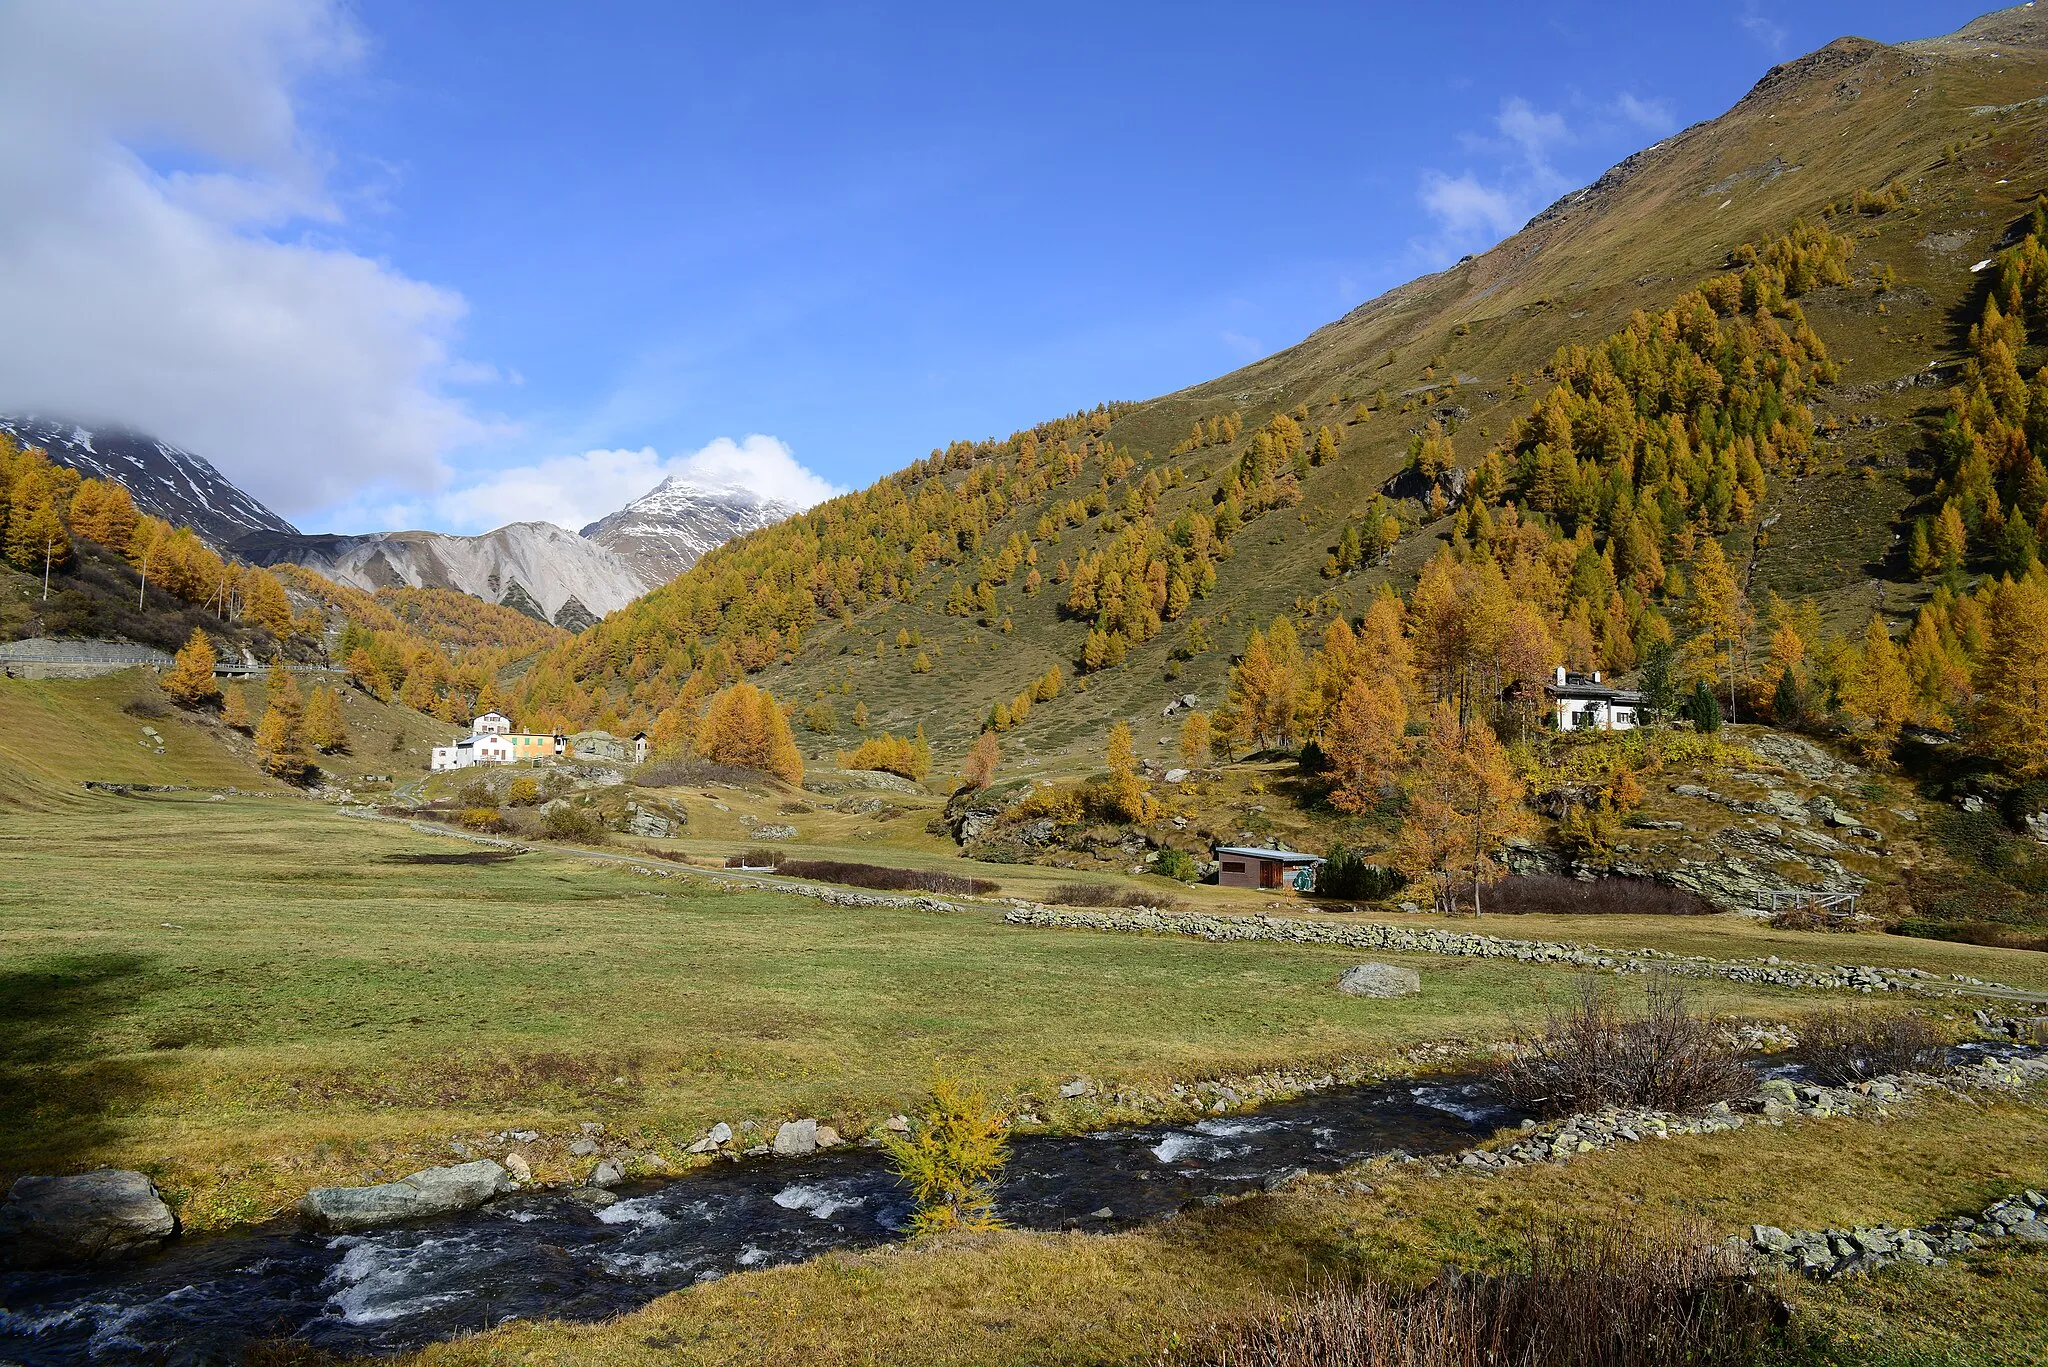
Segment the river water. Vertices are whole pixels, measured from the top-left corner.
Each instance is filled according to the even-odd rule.
[[[875,1246],[899,1239],[910,1206],[881,1152],[842,1148],[805,1159],[721,1164],[671,1181],[622,1187],[617,1203],[594,1213],[559,1192],[515,1193],[479,1210],[362,1235],[315,1236],[284,1228],[181,1240],[149,1259],[88,1273],[17,1273],[0,1278],[0,1361],[38,1367],[86,1363],[235,1363],[252,1341],[286,1338],[345,1355],[389,1353],[518,1318],[598,1319],[634,1309],[667,1292],[740,1271],[800,1261],[833,1249]],[[1247,1191],[1293,1170],[1328,1171],[1377,1155],[1453,1152],[1518,1119],[1472,1079],[1449,1077],[1336,1088],[1250,1112],[1078,1136],[1017,1136],[999,1196],[1000,1214],[1019,1227],[1112,1229],[1164,1218],[1192,1200]]]

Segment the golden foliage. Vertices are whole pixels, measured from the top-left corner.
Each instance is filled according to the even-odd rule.
[[[1007,1122],[983,1092],[941,1072],[933,1077],[929,1100],[914,1120],[909,1135],[885,1134],[884,1145],[901,1180],[909,1187],[917,1207],[909,1228],[914,1236],[924,1237],[957,1231],[984,1231],[1002,1227],[995,1213],[995,1190],[1008,1159]]]
[[[220,691],[215,675],[217,655],[204,631],[195,629],[185,646],[176,653],[172,667],[161,676],[160,685],[181,706],[194,707],[218,698]]]
[[[712,697],[696,727],[696,750],[702,757],[717,763],[732,764],[772,774],[793,785],[801,785],[805,769],[786,718],[771,693],[740,682]]]
[[[920,725],[913,737],[908,738],[887,734],[869,738],[850,752],[843,751],[838,754],[839,766],[844,769],[871,770],[893,773],[920,783],[929,771],[931,762],[930,748]]]

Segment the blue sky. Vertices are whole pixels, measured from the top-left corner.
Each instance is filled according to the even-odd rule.
[[[799,6],[457,3],[218,0],[194,57],[247,96],[193,112],[179,90],[83,118],[82,148],[128,152],[169,207],[232,239],[189,269],[195,284],[234,296],[232,311],[170,301],[158,311],[200,321],[129,327],[139,380],[43,357],[0,400],[151,426],[195,448],[308,528],[359,530],[401,521],[471,531],[524,515],[577,523],[671,471],[749,480],[792,497],[863,483],[953,438],[992,435],[1107,398],[1142,398],[1214,376],[1287,344],[1389,286],[1486,246],[1635,148],[1730,106],[1769,66],[1847,32],[1890,41],[1950,31],[1980,12],[1975,4],[1744,0],[1735,4]],[[8,34],[32,56],[141,41],[113,30],[127,5],[80,1],[108,23]],[[251,338],[248,317],[282,318]],[[182,394],[160,376],[190,371]]]

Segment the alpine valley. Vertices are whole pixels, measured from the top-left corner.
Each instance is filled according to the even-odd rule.
[[[1913,42],[1846,37],[1763,71],[1733,107],[1637,151],[1493,246],[1394,288],[1234,372],[1136,402],[1092,394],[1024,429],[952,442],[808,509],[672,479],[579,531],[531,520],[483,534],[303,534],[191,453],[145,436],[29,417],[0,420],[0,1361],[30,1363],[855,1364],[1173,1367],[2016,1367],[2048,1360],[2048,13],[2028,3]],[[464,61],[507,52],[573,78],[644,31],[711,71],[755,61],[694,15],[686,43],[623,6],[596,24],[462,34]],[[956,146],[958,103],[904,97],[841,50],[848,26],[778,24],[791,72],[844,68]],[[1254,10],[1216,37],[1160,6],[1179,81],[1239,118],[1230,68]],[[971,6],[896,19],[859,15],[904,50],[985,21]],[[708,146],[767,107],[718,97],[690,109]],[[1024,85],[1032,145],[1057,137],[1059,89]],[[1441,60],[1442,47],[1371,54],[1360,81]],[[1011,185],[1018,210],[1069,212],[1067,185]],[[776,356],[761,390],[826,405]],[[815,184],[770,156],[747,185]],[[634,223],[582,216],[579,253]],[[644,190],[656,142],[620,127]],[[470,170],[517,181],[528,144]],[[405,20],[376,43],[421,45],[437,26]],[[1551,22],[1502,5],[1458,24]]]

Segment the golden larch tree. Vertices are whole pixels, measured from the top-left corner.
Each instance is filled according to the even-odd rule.
[[[1391,678],[1376,682],[1359,676],[1353,679],[1326,723],[1322,745],[1329,760],[1334,781],[1330,801],[1342,811],[1359,813],[1373,810],[1394,779],[1402,754],[1408,710],[1400,689]]]
[[[308,697],[304,721],[305,737],[321,753],[336,753],[348,749],[349,738],[340,697],[336,691],[325,687],[316,687]]]
[[[1693,677],[1726,684],[1730,701],[1730,720],[1736,719],[1735,701],[1744,643],[1753,624],[1753,615],[1718,540],[1702,536],[1692,559],[1692,596],[1686,607],[1686,622],[1692,633],[1686,645],[1686,659]]]
[[[1902,728],[1911,715],[1913,697],[1912,682],[1904,660],[1880,616],[1872,614],[1852,668],[1841,689],[1843,711],[1858,728],[1857,742],[1866,759],[1873,763],[1887,762]]]
[[[1132,733],[1128,723],[1120,720],[1111,729],[1107,742],[1106,762],[1109,773],[1107,784],[1110,806],[1127,821],[1142,824],[1153,819],[1157,811],[1156,805],[1139,773]]]
[[[250,714],[245,695],[239,684],[230,683],[221,690],[221,718],[226,725],[239,730],[247,730],[250,723]]]
[[[2024,778],[2048,773],[2048,594],[2034,579],[2002,582],[1993,593],[1987,617],[1987,641],[1974,675],[1978,697],[1975,720],[1977,742],[1986,754]]]
[[[978,792],[990,786],[1001,758],[1000,741],[993,730],[985,730],[980,733],[964,759],[962,773],[965,786]]]
[[[771,693],[741,682],[714,695],[697,727],[696,743],[699,755],[716,763],[732,764],[772,774],[793,785],[801,785],[805,768],[786,717]]]
[[[258,761],[266,771],[289,782],[302,781],[312,764],[303,725],[304,709],[303,698],[293,675],[275,664],[270,671],[266,689],[266,711],[255,732],[255,748]]]
[[[217,655],[205,631],[195,629],[185,646],[176,653],[172,667],[161,676],[160,683],[164,691],[183,707],[196,707],[217,699],[220,691],[215,675]]]

